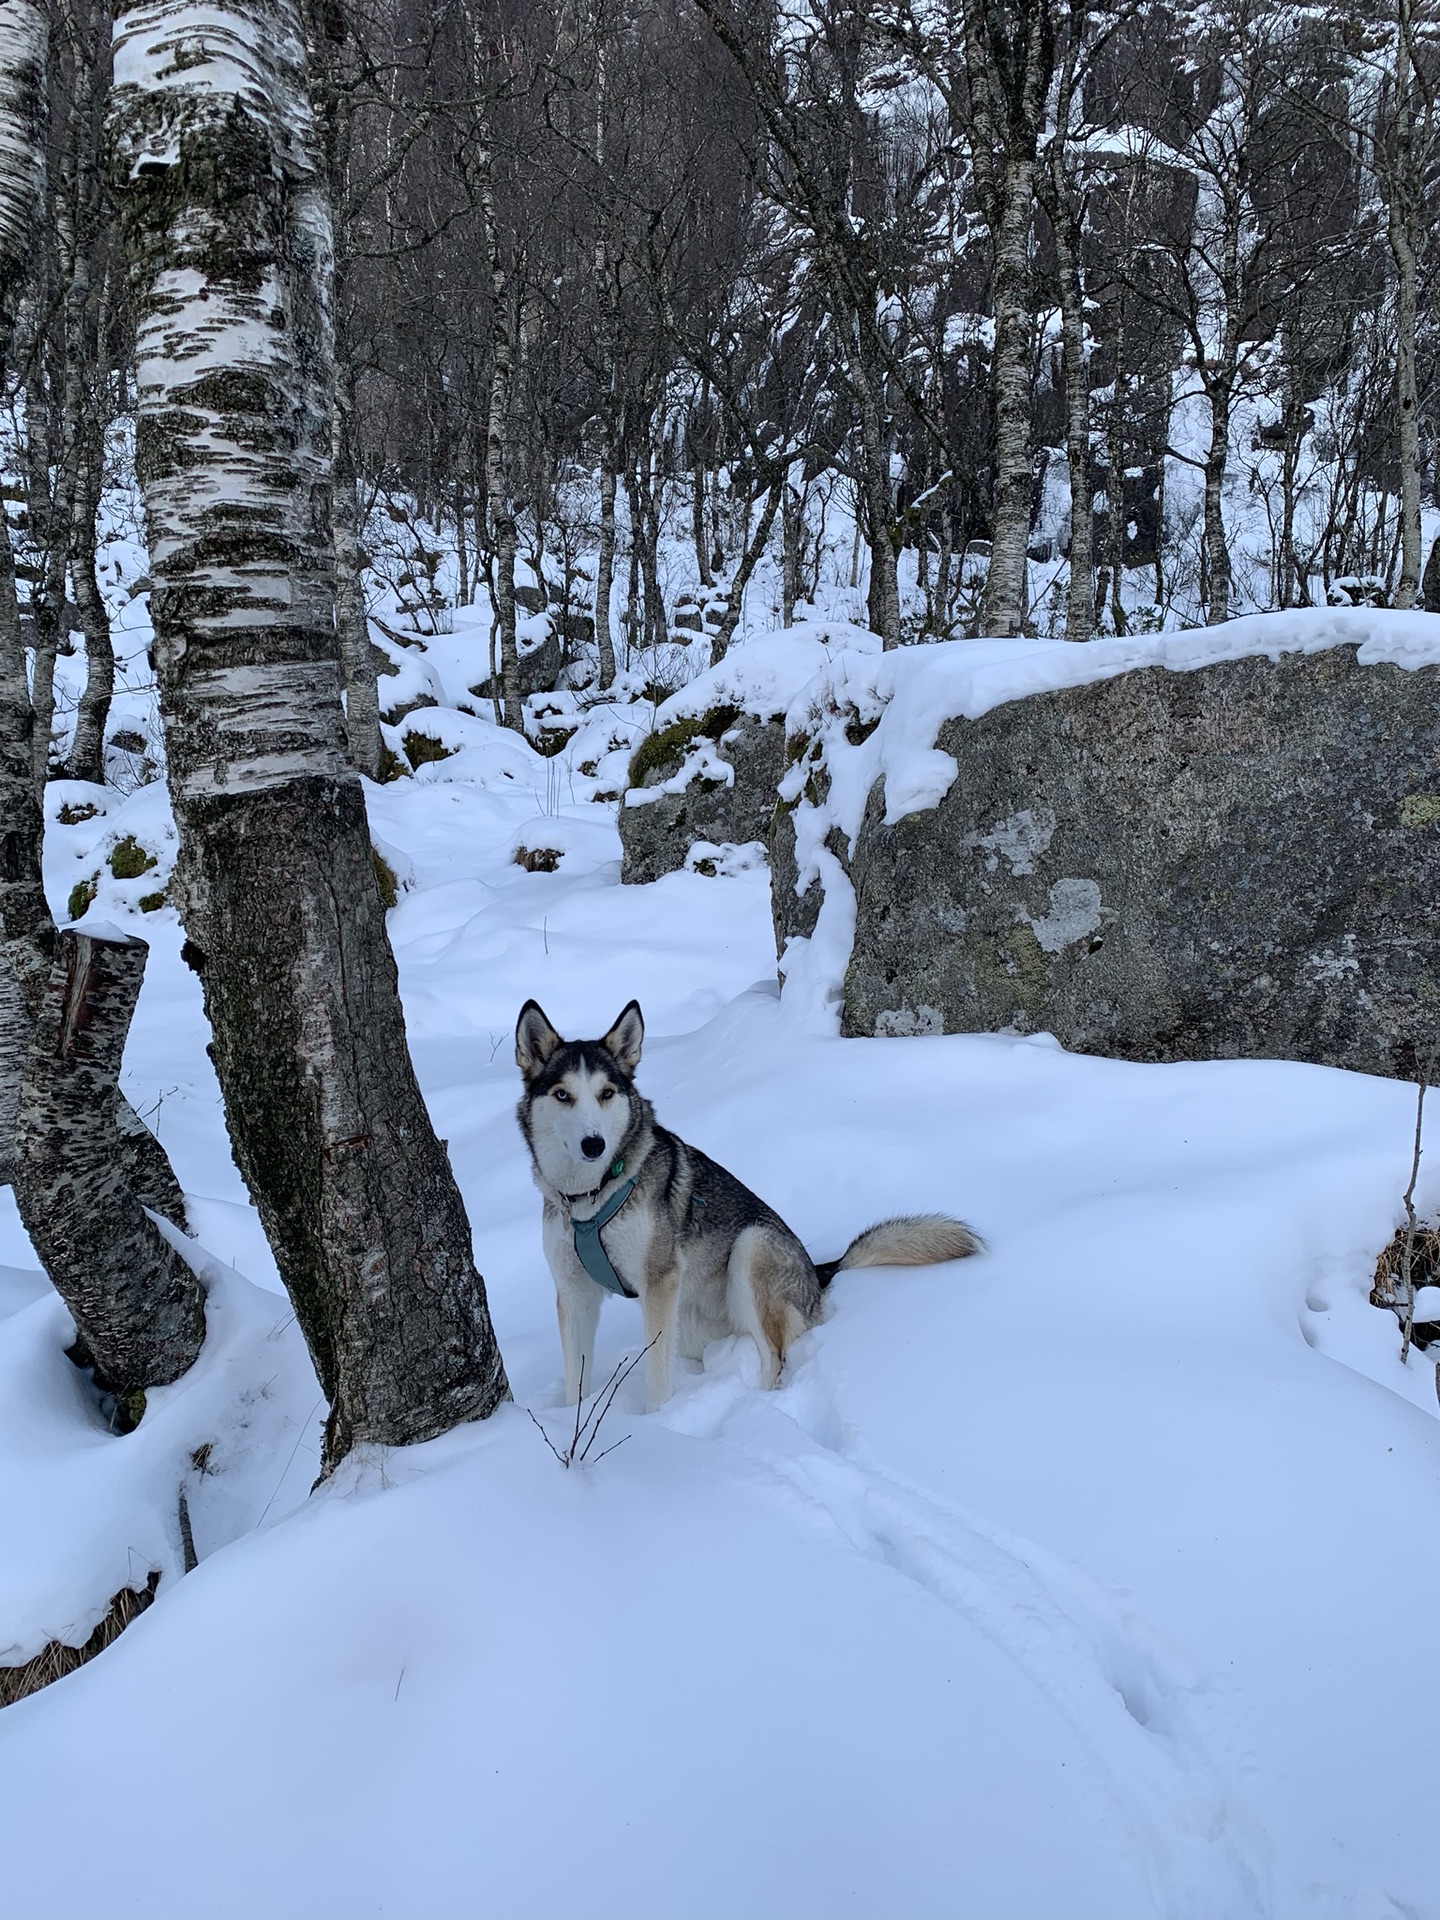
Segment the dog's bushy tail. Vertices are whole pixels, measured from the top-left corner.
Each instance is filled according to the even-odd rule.
[[[940,1213],[899,1217],[873,1225],[856,1236],[839,1260],[816,1265],[822,1286],[827,1286],[839,1271],[881,1266],[922,1266],[956,1260],[985,1251],[982,1240],[962,1222]]]

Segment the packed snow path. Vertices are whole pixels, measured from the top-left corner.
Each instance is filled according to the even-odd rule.
[[[343,1920],[372,1915],[687,1920],[962,1916],[964,1920],[1393,1920],[1440,1915],[1440,1882],[1421,1802],[1434,1753],[1422,1626],[1440,1583],[1440,1432],[1431,1359],[1400,1367],[1393,1323],[1366,1300],[1375,1253],[1394,1229],[1409,1163],[1414,1094],[1403,1085],[1267,1062],[1149,1068],[1068,1056],[1043,1038],[834,1040],[776,997],[764,871],[622,889],[610,812],[557,792],[546,764],[459,714],[463,752],[372,796],[375,834],[409,887],[391,918],[418,1066],[465,1193],[518,1407],[420,1449],[359,1457],[314,1497],[317,1391],[226,1148],[198,998],[169,910],[137,916],[155,947],[126,1077],[174,1156],[212,1261],[215,1338],[195,1376],[157,1395],[135,1436],[107,1436],[60,1358],[66,1327],[4,1200],[0,1236],[0,1643],[83,1636],[129,1568],[165,1567],[159,1602],[85,1670],[0,1715],[0,1846],[5,1910],[37,1920],[110,1912]],[[586,1471],[561,1470],[522,1409],[563,1438],[553,1300],[514,1111],[514,1012],[533,993],[565,1032],[599,1032],[638,993],[651,1028],[640,1079],[664,1119],[763,1193],[823,1258],[885,1213],[944,1206],[973,1221],[991,1251],[953,1269],[843,1275],[776,1395],[758,1395],[747,1343],[722,1343],[651,1418],[632,1379],[604,1432],[627,1443]],[[151,786],[50,837],[56,907],[126,832],[164,852],[164,798]],[[182,1580],[171,1495],[195,1447],[210,1445],[188,1482],[201,1566]],[[600,1367],[639,1347],[638,1309],[606,1305]],[[96,911],[115,918],[150,876],[102,885]],[[516,866],[516,845],[556,847],[556,873]]]

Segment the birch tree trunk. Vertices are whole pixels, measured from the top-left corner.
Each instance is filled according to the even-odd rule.
[[[1079,214],[1070,176],[1070,135],[1083,17],[1074,7],[1058,83],[1055,124],[1047,152],[1048,172],[1040,176],[1053,233],[1061,310],[1066,426],[1066,450],[1071,509],[1071,521],[1065,638],[1073,643],[1089,640],[1095,632],[1094,522],[1090,453],[1090,373],[1087,357]]]
[[[39,853],[41,818],[33,780],[32,743],[33,721],[19,621],[12,551],[5,517],[0,511],[0,1185],[13,1180],[13,1146],[21,1076],[31,1025],[30,1000],[38,998],[50,921],[40,883]]]
[[[896,553],[891,530],[893,499],[890,471],[890,450],[883,412],[869,368],[863,366],[863,353],[858,349],[847,355],[852,386],[855,392],[861,428],[861,479],[872,556],[868,616],[886,651],[900,646],[901,614]]]
[[[68,106],[53,204],[63,296],[60,347],[63,370],[52,523],[62,610],[67,563],[85,648],[86,680],[76,711],[73,741],[66,764],[66,776],[100,783],[103,779],[103,742],[114,682],[114,661],[108,616],[96,576],[96,523],[102,491],[106,416],[104,349],[109,321],[109,278],[105,257],[106,218],[101,167],[101,112],[109,75],[107,36],[108,12],[91,0],[54,0],[51,23],[68,57]]]
[[[0,1187],[9,1184],[14,1180],[15,1156],[15,1132],[19,1109],[20,1086],[31,1030],[29,1015],[17,980],[9,965],[0,958]]]
[[[351,424],[353,405],[347,369],[342,364],[337,370],[335,402],[332,415],[332,450],[334,461],[332,524],[336,588],[336,627],[345,692],[346,735],[350,753],[359,771],[373,780],[379,779],[381,760],[379,701],[374,652],[369,636],[361,574],[358,495],[352,449]]]
[[[49,777],[55,704],[55,670],[65,617],[66,585],[70,528],[64,500],[63,463],[54,459],[53,398],[45,377],[43,340],[30,344],[30,374],[26,384],[26,423],[25,446],[26,506],[30,546],[39,553],[40,577],[32,583],[29,599],[32,651],[30,698],[34,714],[32,742],[32,779],[41,798]],[[55,264],[50,244],[43,244],[38,269],[47,279],[40,305],[49,297]]]
[[[995,491],[991,557],[980,608],[981,632],[988,636],[1009,637],[1022,633],[1028,606],[1028,549],[1034,489],[1031,449],[1031,369],[1033,324],[1030,293],[1029,238],[1032,210],[1034,165],[1027,159],[1004,168],[1003,211],[994,234],[993,302],[995,341],[992,374],[995,415]]]
[[[120,989],[94,999],[92,968],[79,966],[76,939],[60,954],[41,879],[42,814],[34,773],[35,719],[27,688],[9,531],[0,514],[0,1180],[12,1182],[23,1223],[52,1279],[70,1304],[106,1385],[127,1390],[174,1379],[193,1361],[204,1333],[203,1302],[197,1282],[142,1210],[145,1204],[183,1225],[183,1199],[162,1149],[119,1094],[115,1080],[145,957],[143,942],[126,954]],[[21,0],[0,0],[0,353],[8,348],[19,279],[43,203],[44,18]]]
[[[70,570],[75,602],[85,642],[86,678],[77,706],[73,739],[65,771],[68,779],[104,783],[104,740],[114,689],[115,666],[110,620],[96,574],[96,521],[100,503],[104,446],[104,424],[98,413],[99,394],[84,396],[70,510]]]
[[[48,36],[46,10],[37,0],[0,0],[0,355],[7,357],[22,273],[40,220],[45,181],[45,79]]]
[[[494,199],[492,156],[487,129],[470,164],[486,251],[491,295],[491,373],[486,425],[486,490],[491,523],[493,617],[499,640],[502,723],[507,727],[523,733],[523,703],[520,689],[516,627],[515,576],[518,533],[510,470],[510,410],[516,360],[513,325],[513,299]]]
[[[1211,442],[1204,465],[1203,532],[1205,567],[1205,607],[1207,624],[1221,624],[1229,619],[1231,595],[1231,564],[1223,517],[1223,485],[1227,469],[1230,416],[1230,385],[1223,381],[1211,391]]]
[[[232,1142],[331,1403],[325,1454],[327,1471],[357,1442],[415,1442],[493,1410],[508,1392],[459,1193],[414,1077],[374,873],[360,781],[346,754],[334,612],[330,512],[331,246],[328,191],[308,99],[305,49],[295,0],[215,0],[200,14],[177,0],[131,0],[118,9],[112,122],[136,324],[137,462],[149,528],[157,666],[171,790],[179,831],[187,953],[202,980]]]
[[[1086,354],[1083,297],[1070,234],[1061,239],[1058,223],[1056,229],[1057,266],[1060,274],[1066,415],[1066,447],[1071,505],[1069,576],[1067,587],[1066,639],[1077,643],[1091,639],[1095,629],[1095,603],[1093,493],[1090,475],[1090,378]]]
[[[712,640],[710,665],[715,667],[724,658],[738,626],[743,608],[745,591],[756,567],[765,550],[776,516],[784,483],[782,478],[773,482],[766,497],[757,526],[746,540],[734,574],[719,624]]]
[[[336,247],[332,306],[336,366],[332,389],[331,440],[332,472],[331,513],[335,571],[335,618],[344,691],[346,734],[351,756],[359,770],[374,781],[379,779],[382,753],[375,654],[370,640],[361,573],[360,512],[354,454],[355,371],[349,333],[349,253]],[[346,33],[345,10],[299,0],[308,29],[312,104],[324,153],[333,229],[343,221],[352,134],[353,76],[344,73],[342,49]]]
[[[32,1001],[37,1001],[53,932],[40,881],[39,852],[42,825],[33,776],[33,724],[8,523],[0,505],[0,1184],[13,1178],[13,1150],[21,1071],[30,1029]],[[48,40],[46,12],[32,0],[0,0],[0,368],[8,361],[23,274],[42,215],[45,178],[45,83]]]
[[[1388,233],[1396,277],[1396,368],[1401,531],[1400,572],[1393,603],[1398,608],[1413,608],[1420,583],[1421,555],[1421,482],[1419,444],[1419,414],[1416,357],[1418,301],[1416,253],[1405,212],[1405,196],[1397,189],[1389,195]]]
[[[992,255],[992,303],[995,335],[990,374],[995,420],[995,482],[991,556],[980,608],[981,632],[1005,638],[1022,633],[1028,609],[1028,547],[1034,488],[1031,448],[1031,362],[1033,323],[1029,253],[1037,154],[1055,52],[1049,0],[1021,0],[1011,9],[964,0],[961,10],[966,81],[963,98],[950,75],[945,90],[953,120],[967,129],[977,201],[990,236]]]
[[[804,503],[802,491],[794,487],[788,480],[784,484],[781,501],[782,535],[782,626],[788,628],[794,625],[796,607],[802,596],[802,567],[804,532]]]
[[[602,692],[614,684],[616,666],[611,623],[611,605],[616,537],[616,501],[617,479],[615,457],[608,443],[602,454],[599,485],[599,538],[594,603],[594,625],[599,665],[599,685]]]
[[[691,527],[700,585],[708,589],[714,586],[706,528],[707,474],[707,451],[711,413],[711,395],[708,381],[702,381],[699,405],[691,413],[690,457],[691,461]],[[704,437],[697,427],[698,417],[703,417],[706,423]]]
[[[148,950],[145,942],[119,934],[98,936],[69,928],[59,935],[58,949],[34,1028],[18,1104],[15,1176],[23,1223],[42,1264],[75,1319],[82,1361],[94,1367],[97,1384],[121,1397],[174,1381],[194,1363],[206,1332],[203,1292],[191,1267],[164,1237],[125,1178],[127,1158],[116,1125],[118,1079],[124,1045],[140,990]]]

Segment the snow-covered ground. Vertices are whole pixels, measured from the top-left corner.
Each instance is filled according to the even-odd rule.
[[[517,1405],[424,1447],[361,1455],[313,1497],[320,1395],[228,1151],[198,995],[162,892],[173,854],[162,790],[58,789],[47,849],[55,909],[94,876],[97,916],[131,919],[154,943],[125,1082],[173,1155],[209,1262],[213,1339],[193,1376],[157,1394],[133,1436],[107,1435],[63,1357],[67,1320],[0,1197],[0,1657],[22,1660],[52,1636],[81,1641],[118,1588],[163,1569],[158,1601],[95,1663],[0,1715],[0,1912],[26,1920],[165,1913],[211,1920],[460,1920],[712,1920],[923,1920],[1397,1920],[1440,1916],[1440,1863],[1425,1813],[1435,1744],[1430,1622],[1440,1581],[1440,1422],[1433,1360],[1399,1361],[1395,1324],[1366,1298],[1409,1171],[1414,1093],[1403,1085],[1284,1063],[1146,1067],[1068,1056],[1043,1036],[839,1040],[802,993],[777,996],[766,872],[682,873],[622,891],[611,789],[640,722],[619,708],[593,708],[562,755],[546,760],[457,704],[477,672],[462,629],[414,661],[440,703],[408,721],[454,751],[370,795],[373,833],[404,887],[390,920],[418,1069],[465,1194]],[[558,1344],[534,1194],[514,1118],[513,1019],[532,994],[566,1033],[601,1031],[634,994],[649,1025],[640,1080],[664,1119],[755,1186],[824,1258],[885,1213],[944,1207],[972,1221],[991,1251],[953,1269],[843,1275],[775,1395],[759,1395],[747,1343],[722,1343],[653,1417],[627,1382],[602,1437],[628,1443],[581,1471],[558,1466],[525,1409],[563,1446]],[[600,1366],[639,1348],[638,1309],[606,1305]],[[182,1579],[175,1493],[185,1480],[201,1565]],[[107,855],[129,835],[157,860],[139,879],[115,879]],[[516,864],[519,847],[559,854],[553,873]]]

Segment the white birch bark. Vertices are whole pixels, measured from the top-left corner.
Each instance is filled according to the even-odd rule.
[[[119,1396],[178,1379],[197,1358],[205,1333],[204,1296],[194,1271],[158,1229],[127,1176],[127,1152],[120,1136],[117,1089],[124,1044],[139,994],[148,950],[143,940],[67,929],[62,933],[28,1050],[16,1121],[16,1186],[24,1224],[41,1263],[75,1319],[81,1360],[95,1369],[96,1382]]]
[[[360,780],[346,752],[336,631],[331,503],[332,259],[328,185],[311,107],[297,0],[213,0],[201,11],[180,0],[123,0],[117,13],[112,121],[136,325],[137,461],[149,527],[157,665],[171,791],[180,832],[187,955],[201,976],[233,1143],[331,1403],[326,1468],[359,1441],[412,1442],[491,1411],[508,1392],[460,1197],[414,1078],[373,869]]]
[[[1028,547],[1034,488],[1031,443],[1031,361],[1034,331],[1029,253],[1037,154],[1054,52],[1047,0],[1017,7],[1008,24],[978,0],[963,0],[963,30],[967,87],[963,113],[956,90],[950,87],[951,112],[967,127],[977,200],[991,239],[994,342],[990,379],[995,413],[995,478],[991,557],[980,609],[981,632],[1006,638],[1023,632],[1028,607]]]
[[[45,8],[34,0],[0,0],[0,355],[6,352],[22,270],[35,234],[43,200],[45,172],[44,117],[45,72],[48,35]]]
[[[33,784],[33,726],[8,526],[0,510],[0,1183],[10,1179],[20,1073],[32,1002],[37,1000],[47,957],[43,942],[50,920],[39,881],[40,817]],[[48,36],[45,10],[33,0],[0,0],[0,367],[8,357],[20,286],[44,202],[44,94]]]

